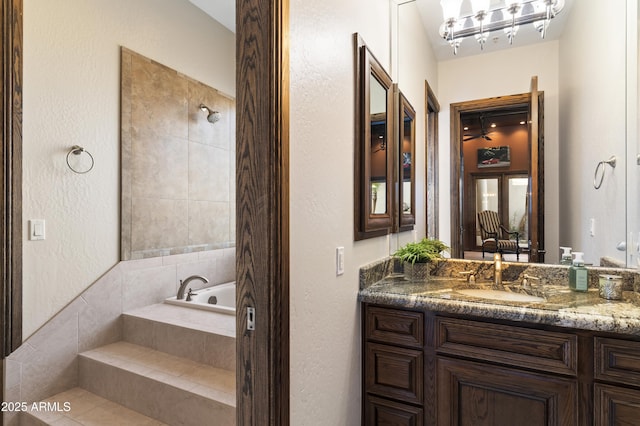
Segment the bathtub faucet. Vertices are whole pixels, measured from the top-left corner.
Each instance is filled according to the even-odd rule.
[[[197,279],[202,280],[204,283],[208,283],[209,281],[208,279],[202,276],[198,275],[194,275],[190,276],[184,280],[180,280],[180,285],[177,294],[176,299],[179,300],[183,299],[185,295],[185,289],[189,282],[193,281],[191,280]]]

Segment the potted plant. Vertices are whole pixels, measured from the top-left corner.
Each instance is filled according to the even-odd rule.
[[[436,259],[443,257],[441,253],[449,248],[440,240],[429,238],[424,238],[418,242],[411,242],[402,247],[395,252],[393,256],[403,261],[404,267],[404,273],[410,280],[425,280],[429,275],[429,263]]]

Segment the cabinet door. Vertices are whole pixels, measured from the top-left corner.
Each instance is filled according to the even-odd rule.
[[[371,343],[366,343],[365,372],[365,383],[367,391],[378,395],[396,399],[419,405],[423,403],[423,355],[421,351],[410,349]]]
[[[640,391],[618,387],[599,384],[594,384],[594,391],[595,421],[595,426],[621,426],[625,425],[632,426],[637,425],[640,420]]]
[[[368,426],[423,426],[423,413],[421,408],[395,402],[369,395],[366,395],[365,408],[365,416],[363,425]]]
[[[438,386],[437,419],[439,425],[484,426],[575,425],[577,421],[577,385],[576,380],[471,362],[437,357],[437,380]]]

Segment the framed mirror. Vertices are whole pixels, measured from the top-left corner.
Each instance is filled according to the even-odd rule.
[[[396,217],[397,219],[395,231],[405,231],[412,230],[415,223],[415,167],[414,163],[415,153],[415,120],[416,114],[414,109],[400,90],[395,85],[395,89],[398,108],[398,124],[397,128],[398,140],[397,148],[398,154],[397,163],[398,190],[396,207],[397,211]]]
[[[394,147],[393,90],[392,79],[358,35],[356,33],[356,76],[357,80],[356,109],[356,122],[355,201],[355,239],[358,240],[380,236],[387,234],[392,230],[394,172]]]

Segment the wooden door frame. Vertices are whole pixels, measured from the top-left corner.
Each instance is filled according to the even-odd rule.
[[[237,425],[260,425],[285,426],[289,424],[289,136],[289,0],[236,0],[236,262],[237,306],[236,333],[237,338],[236,381],[237,396],[236,421]],[[247,331],[247,307],[255,308],[255,330]]]
[[[0,307],[2,322],[0,341],[3,359],[20,346],[22,337],[22,211],[21,207],[22,195],[22,20],[22,0],[2,0],[2,56],[3,60],[2,75],[2,95],[3,139],[2,149],[3,169],[2,189],[3,197],[1,233],[3,238],[1,276],[2,274],[2,291]]]
[[[450,104],[450,142],[451,170],[450,174],[451,184],[451,244],[450,253],[453,258],[463,258],[464,251],[462,222],[464,205],[464,195],[461,190],[464,186],[464,177],[461,172],[462,147],[461,128],[461,114],[491,109],[499,109],[527,105],[531,103],[531,93],[524,93],[515,95],[504,96],[454,103]],[[530,176],[537,176],[538,199],[543,198],[541,193],[544,187],[544,176],[540,164],[543,160],[543,141],[541,137],[538,144],[536,142],[537,149],[533,158],[533,165],[539,168],[540,174],[530,171]],[[539,211],[534,213],[543,218],[543,204],[539,204]],[[544,241],[543,228],[539,228],[539,241]],[[536,136],[539,130],[535,128]]]
[[[425,208],[426,214],[426,235],[431,238],[439,238],[439,207],[438,203],[439,197],[438,166],[438,118],[440,110],[440,105],[429,83],[425,79],[425,126],[426,156],[425,162],[426,170],[426,189],[425,200],[426,204]]]
[[[289,87],[288,22],[289,0],[236,0],[237,139],[236,152],[237,208],[236,212],[237,294],[238,309],[237,324],[237,425],[289,425]],[[0,0],[2,19],[2,72],[3,162],[2,251],[2,290],[0,343],[5,357],[21,345],[22,331],[22,71],[23,43],[22,0]],[[246,331],[245,311],[248,306],[255,307],[256,331]]]

